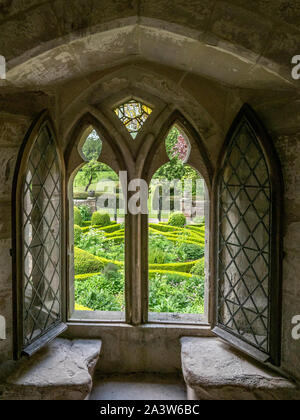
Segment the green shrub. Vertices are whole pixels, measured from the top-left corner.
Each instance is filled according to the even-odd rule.
[[[86,233],[87,232],[91,230],[89,229],[98,229],[96,230],[100,232],[102,231],[106,233],[116,231],[120,229],[120,224],[118,224],[114,221],[111,221],[111,224],[107,226],[101,227],[98,225],[91,225],[91,221],[87,227],[86,224],[87,222],[84,223],[84,227],[82,227],[82,232]]]
[[[118,235],[120,236],[109,237],[103,240],[103,242],[104,244],[110,241],[111,241],[112,244],[120,244],[124,243],[124,235]]]
[[[183,262],[179,263],[175,263],[157,264],[149,264],[149,269],[151,270],[155,270],[155,269],[159,270],[163,270],[180,272],[184,272],[189,273],[195,264],[196,264],[197,260],[195,261]]]
[[[74,266],[75,274],[83,274],[87,273],[100,272],[102,271],[104,267],[104,263],[97,257],[96,257],[88,252],[80,249],[76,247],[74,247]]]
[[[81,249],[77,247],[74,247],[74,263],[75,275],[80,274],[99,272],[110,267],[116,267],[117,269],[122,267],[124,263],[120,261],[111,260],[106,258],[94,255],[87,251]]]
[[[188,243],[183,242],[179,247],[177,251],[177,253],[180,258],[180,260],[186,261],[197,260],[203,257],[204,255],[204,247],[203,247],[199,245]]]
[[[164,270],[149,270],[149,277],[151,278],[157,274],[163,274],[173,276],[175,277],[176,276],[179,278],[189,278],[193,277],[193,274],[188,273],[184,272],[180,272]]]
[[[91,217],[91,208],[89,206],[85,205],[79,205],[78,208],[80,212],[82,219],[83,222],[90,221]]]
[[[103,273],[99,272],[97,272],[93,273],[79,274],[75,275],[75,280],[82,280],[80,281],[88,279],[94,276],[100,275]]]
[[[196,234],[201,236],[205,236],[205,227],[192,225],[188,225],[186,228],[190,231],[196,233]]]
[[[111,233],[119,230],[121,225],[116,223],[117,222],[112,221],[109,225],[102,227],[98,228],[99,231],[102,231],[106,233]]]
[[[191,270],[191,274],[193,274],[204,278],[205,274],[204,268],[205,264],[205,262],[204,258],[201,258],[193,267]]]
[[[168,224],[172,226],[180,227],[184,227],[186,223],[186,218],[183,213],[177,212],[173,213],[169,216]]]
[[[93,213],[91,223],[93,225],[97,225],[102,227],[107,226],[111,224],[110,217],[111,216],[107,213],[101,213],[97,211]]]
[[[80,227],[81,226],[79,226],[75,224],[74,227],[74,242],[76,246],[80,241],[81,235],[82,235],[82,231]]]
[[[168,225],[161,223],[151,223],[148,225],[152,228],[161,232],[166,232],[175,233],[184,231],[180,228],[174,226]]]
[[[203,287],[203,280],[196,276],[182,276],[178,273],[159,273],[150,276],[149,289],[149,309],[151,312],[190,313],[198,314],[203,313],[204,308],[203,301],[204,290]]]
[[[78,207],[74,207],[74,225],[82,226],[83,222],[82,217],[80,211]]]
[[[151,248],[150,247],[149,252],[148,260],[150,264],[162,264],[166,262],[167,254],[167,253],[157,248]]]
[[[75,280],[75,300],[77,304],[81,304],[94,310],[113,311],[119,311],[124,310],[125,303],[124,290],[124,274],[121,272],[109,272],[105,274],[103,273],[86,278],[85,281]]]

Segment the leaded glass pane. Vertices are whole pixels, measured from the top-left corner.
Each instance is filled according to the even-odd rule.
[[[44,334],[48,330],[60,322],[60,240],[61,182],[58,158],[54,142],[49,130],[45,126],[38,137],[30,154],[25,179],[23,193],[23,242],[24,264],[23,268],[24,306],[23,314],[24,326],[24,338],[23,347],[27,346]]]
[[[224,329],[264,352],[269,352],[269,294],[270,272],[270,236],[271,206],[270,201],[271,191],[268,168],[258,142],[252,130],[245,122],[236,134],[229,147],[220,182],[219,193],[220,206],[219,221],[218,285],[218,324]]]
[[[116,114],[121,121],[125,126],[129,132],[132,138],[136,138],[138,133],[149,116],[152,112],[151,108],[144,104],[135,100],[131,100],[119,106],[119,107],[114,110]]]

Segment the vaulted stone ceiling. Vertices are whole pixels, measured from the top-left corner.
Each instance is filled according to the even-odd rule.
[[[7,86],[48,87],[116,65],[140,59],[162,63],[187,72],[197,74],[236,87],[276,89],[295,89],[296,84],[291,77],[291,56],[299,54],[300,36],[300,0],[254,0],[250,1],[240,0],[221,1],[205,0],[180,0],[172,1],[150,0],[63,0],[40,1],[34,0],[0,0],[0,54],[4,55],[8,62]]]

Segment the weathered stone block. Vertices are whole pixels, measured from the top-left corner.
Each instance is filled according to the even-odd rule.
[[[12,293],[10,290],[0,292],[0,315],[5,318],[6,328],[6,340],[0,340],[0,363],[4,361],[12,358],[12,343],[13,339],[12,320],[13,313],[12,306]],[[1,291],[1,286],[0,289]]]
[[[272,23],[265,18],[260,17],[253,13],[243,8],[235,7],[233,6],[229,8],[227,4],[219,2],[218,1],[212,17],[211,24],[211,31],[221,38],[224,38],[236,44],[259,54],[265,49],[265,40],[269,35],[272,28]]]
[[[160,0],[142,0],[140,3],[140,12],[142,16],[163,20],[165,20],[167,12],[170,21],[178,25],[185,25],[189,22],[190,27],[199,30],[205,30],[207,22],[213,9],[214,3],[209,0],[203,0],[200,2],[197,0],[190,0],[187,2],[183,0],[175,1],[167,1],[163,2]]]
[[[292,331],[295,326],[292,322],[293,317],[300,314],[300,300],[299,295],[295,295],[292,287],[288,293],[285,289],[283,294],[282,323],[282,367],[291,375],[296,378],[300,381],[300,339],[295,339],[292,335]],[[298,284],[299,286],[299,279]]]
[[[6,239],[11,237],[11,202],[9,201],[3,201],[1,202],[0,203],[0,238]]]
[[[0,200],[6,200],[10,199],[12,190],[12,182],[14,173],[15,165],[18,153],[18,148],[0,148]]]
[[[281,376],[277,373],[257,363],[243,354],[235,350],[221,340],[216,338],[206,338],[184,337],[181,340],[181,353],[183,376],[188,387],[194,391],[194,399],[207,400],[217,399],[220,400],[249,400],[300,399],[300,391],[294,383]]]
[[[29,359],[23,359],[15,365],[14,371],[7,379],[4,385],[4,392],[2,398],[6,400],[83,400],[88,396],[92,388],[92,377],[95,366],[98,360],[101,348],[101,340],[76,340],[70,341],[65,339],[57,338]]]
[[[4,240],[0,240],[0,292],[9,291],[11,291],[12,285],[11,274],[12,276],[12,269],[10,251],[11,245],[11,241],[10,239],[6,239]]]
[[[7,115],[0,115],[0,144],[3,146],[20,146],[30,125],[30,121],[26,119],[18,119],[15,117],[11,117]]]

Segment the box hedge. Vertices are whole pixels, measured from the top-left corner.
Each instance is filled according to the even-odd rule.
[[[104,267],[104,265],[103,261],[99,260],[99,258],[93,255],[86,251],[80,249],[76,247],[74,247],[74,266],[75,274],[82,274],[102,271]]]
[[[180,272],[165,270],[154,270],[150,269],[149,272],[149,276],[151,277],[156,274],[157,274],[176,275],[177,276],[185,278],[190,278],[194,275],[186,272]]]
[[[119,261],[108,260],[108,259],[101,257],[94,256],[94,255],[77,247],[74,247],[74,265],[75,275],[79,274],[83,274],[96,272],[100,272],[109,264],[113,264],[117,266],[122,267],[123,263]]]
[[[83,220],[79,209],[75,205],[74,210],[74,225],[82,226],[83,222]]]
[[[173,212],[169,217],[168,224],[172,226],[180,227],[184,227],[186,224],[186,218],[184,214],[180,212]]]
[[[205,258],[201,258],[201,259],[197,261],[197,262],[191,270],[191,272],[194,276],[195,275],[203,277],[205,276]]]
[[[198,260],[193,261],[180,263],[176,263],[156,264],[149,264],[149,269],[152,270],[162,270],[167,271],[182,272],[189,273],[193,267],[199,260]]]
[[[95,212],[94,212],[92,216],[91,223],[93,225],[97,225],[101,227],[107,226],[111,224],[110,215],[107,213],[102,213],[97,211]]]
[[[82,232],[81,228],[79,228],[81,227],[75,224],[74,227],[74,243],[77,244],[78,244],[81,238]]]
[[[111,221],[111,224],[107,226],[101,227],[98,225],[87,226],[82,228],[81,229],[83,233],[85,233],[89,231],[91,229],[96,229],[96,230],[101,232],[102,231],[105,233],[111,233],[119,230],[121,225],[116,223],[116,222]]]

